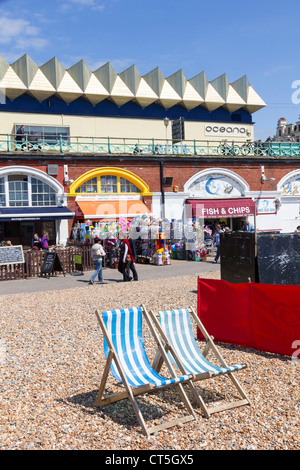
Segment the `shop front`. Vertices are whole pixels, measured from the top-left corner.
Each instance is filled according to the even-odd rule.
[[[31,208],[0,208],[0,237],[1,241],[9,241],[14,245],[20,244],[26,247],[31,247],[32,240],[34,232],[40,235],[44,232],[47,232],[49,245],[54,245],[60,243],[60,241],[57,236],[60,232],[62,221],[66,221],[74,218],[72,213],[67,207],[59,207],[51,208],[47,207],[39,208]]]
[[[216,222],[223,224],[233,230],[238,230],[241,226],[241,221],[250,216],[254,216],[256,207],[255,203],[252,199],[244,198],[240,198],[238,199],[189,199],[186,201],[187,207],[187,215],[197,219],[202,219],[205,226],[210,225]]]
[[[186,216],[198,218],[202,220],[204,226],[214,226],[214,224],[219,223],[233,231],[241,229],[243,220],[247,219],[254,227],[255,223],[255,204],[251,196],[249,186],[245,180],[235,173],[230,170],[219,168],[205,170],[193,176],[186,184],[184,188],[186,197],[185,202]]]
[[[113,167],[102,167],[90,171],[84,174],[71,184],[68,198],[75,198],[75,221],[81,223],[91,221],[93,225],[98,224],[106,224],[110,222],[118,222],[120,218],[129,220],[143,214],[151,215],[151,210],[147,206],[144,197],[153,196],[149,191],[149,187],[141,178],[129,171],[121,168]]]
[[[48,240],[50,245],[59,244],[66,244],[68,236],[68,220],[73,218],[73,214],[65,205],[64,187],[52,177],[41,171],[34,168],[22,166],[0,168],[0,238],[1,242],[9,241],[13,244],[20,244],[24,246],[30,247],[34,233],[38,233],[40,237],[45,229],[48,234]]]

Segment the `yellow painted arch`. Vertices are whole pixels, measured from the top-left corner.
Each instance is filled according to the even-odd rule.
[[[152,196],[152,193],[149,192],[149,187],[140,177],[129,171],[122,168],[114,167],[101,167],[89,171],[85,173],[75,180],[70,186],[68,196],[73,197],[77,197],[76,189],[84,183],[89,180],[95,177],[98,177],[102,175],[112,175],[122,177],[128,180],[136,186],[141,192],[141,196]]]

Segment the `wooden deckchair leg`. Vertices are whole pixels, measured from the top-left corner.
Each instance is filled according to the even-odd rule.
[[[215,344],[212,338],[208,333],[193,308],[194,307],[190,307],[190,312],[192,315],[197,325],[205,338],[207,342],[207,346],[212,349],[213,352],[223,367],[228,367],[228,366]],[[226,374],[230,379],[244,400],[247,400],[249,405],[250,405],[250,401],[245,391],[231,371]]]
[[[101,381],[97,397],[94,405],[98,407],[100,404],[103,394],[105,386],[110,369],[111,363],[114,355],[112,351],[110,351],[108,355],[105,367]]]
[[[164,361],[159,349],[158,349],[155,355],[152,366],[154,370],[158,373],[159,373],[163,365],[163,363]]]

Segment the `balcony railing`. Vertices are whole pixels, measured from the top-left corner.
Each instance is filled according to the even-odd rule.
[[[121,154],[134,155],[143,157],[156,155],[189,156],[268,156],[300,156],[300,150],[299,143],[295,142],[276,142],[272,141],[266,142],[211,141],[187,140],[175,143],[171,141],[160,139],[133,139],[129,138],[95,137],[85,137],[47,136],[43,137],[26,135],[20,141],[20,136],[8,134],[4,135],[0,135],[0,152],[48,152],[69,153],[106,154]]]

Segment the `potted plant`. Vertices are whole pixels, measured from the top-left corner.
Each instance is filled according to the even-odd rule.
[[[201,261],[206,261],[207,259],[207,250],[204,248],[203,247],[200,251],[200,257]]]

